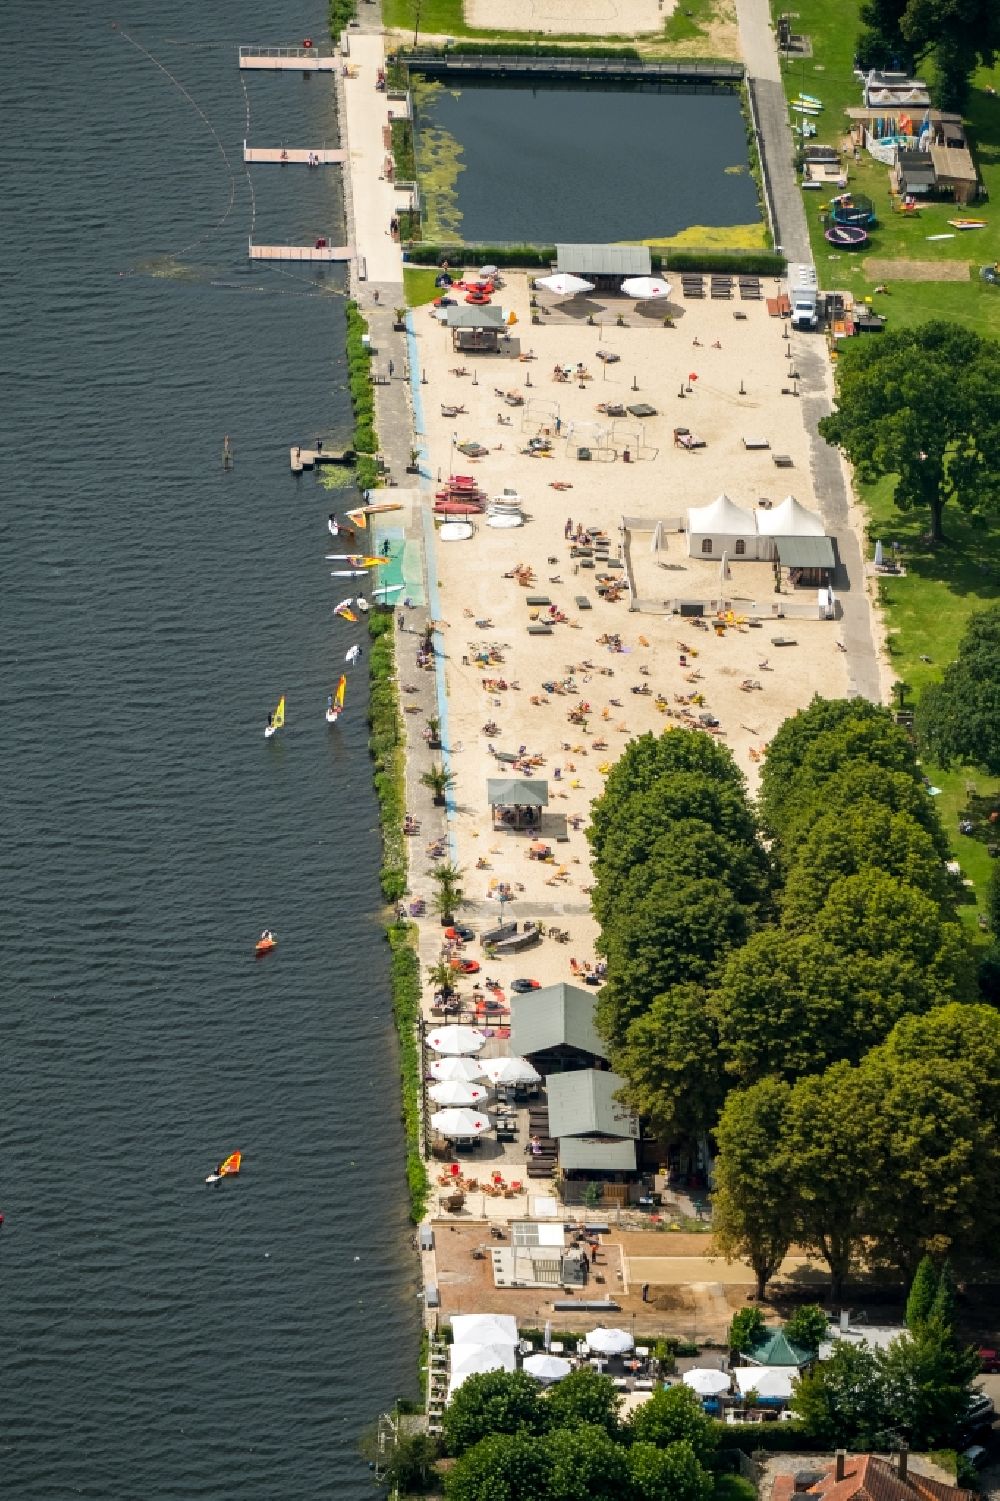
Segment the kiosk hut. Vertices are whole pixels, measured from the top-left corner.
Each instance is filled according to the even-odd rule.
[[[537,779],[499,779],[489,778],[487,786],[487,795],[492,814],[492,821],[494,830],[535,831],[540,827],[543,809],[549,804],[547,780]]]
[[[451,332],[453,349],[457,352],[466,353],[475,352],[498,353],[500,341],[507,331],[505,314],[501,308],[491,305],[458,305],[448,307],[446,325]]]
[[[770,510],[760,509],[756,512],[759,556],[789,570],[789,578],[793,585],[821,588],[831,582],[836,565],[833,540],[826,536],[821,516],[801,505],[794,496],[788,495],[779,505]]]
[[[652,267],[650,247],[637,245],[580,244],[557,244],[556,272],[569,274],[583,278],[594,285],[595,290],[605,292],[620,292],[623,280],[634,277],[649,277]]]
[[[514,994],[510,1000],[510,1047],[513,1055],[526,1057],[542,1075],[606,1067],[606,1046],[597,1033],[594,1017],[596,998],[594,993],[568,983],[558,983],[522,995]]]
[[[586,1184],[597,1179],[609,1183],[623,1184],[634,1178],[638,1170],[637,1149],[640,1133],[638,1117],[614,1097],[625,1086],[624,1078],[612,1072],[588,1069],[552,1076],[546,1079],[549,1133],[558,1143],[558,1163],[567,1186],[578,1177]]]

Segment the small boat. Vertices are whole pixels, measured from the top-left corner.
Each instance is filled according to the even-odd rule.
[[[275,934],[271,930],[265,929],[255,945],[255,957],[259,958],[263,957],[274,950],[277,945],[277,939]]]
[[[360,659],[361,653],[361,646],[356,644],[349,649],[345,655],[345,661],[350,665],[354,665]]]
[[[354,568],[365,568],[383,566],[388,562],[387,558],[380,556],[349,555],[347,559]]]
[[[346,676],[341,675],[337,687],[336,694],[329,697],[328,703],[325,715],[326,722],[331,725],[336,723],[343,712],[346,688]]]
[[[402,502],[385,501],[366,504],[363,510],[365,515],[371,515],[400,510],[402,509]]]
[[[285,717],[285,696],[282,695],[274,712],[268,716],[268,721],[264,733],[265,738],[271,738],[276,732],[284,727]]]
[[[987,227],[987,222],[977,219],[949,219],[947,222],[954,228],[958,230],[967,230],[978,229]]]
[[[795,112],[804,115],[812,117],[817,116],[821,111],[817,106],[802,103],[794,102],[790,104],[790,109]]]
[[[205,1180],[206,1184],[216,1184],[225,1177],[238,1175],[241,1169],[242,1153],[238,1151],[230,1154],[218,1165],[214,1172],[208,1175]]]
[[[797,97],[800,101],[816,105],[822,107],[822,100],[815,96],[813,96],[801,91]]]

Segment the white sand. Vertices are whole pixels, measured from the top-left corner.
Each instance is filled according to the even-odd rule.
[[[455,472],[473,474],[490,496],[509,486],[524,496],[531,520],[520,530],[494,531],[479,517],[473,541],[437,545],[449,705],[449,738],[457,781],[457,845],[469,897],[481,901],[499,879],[518,888],[512,916],[538,916],[572,932],[569,945],[547,944],[496,969],[504,980],[525,973],[547,984],[570,977],[569,957],[592,962],[595,927],[588,911],[589,853],[582,828],[555,848],[556,866],[531,861],[525,836],[493,833],[486,801],[487,777],[508,774],[488,753],[488,743],[515,752],[522,744],[544,760],[536,775],[549,779],[550,813],[586,818],[608,767],[637,732],[665,730],[672,721],[630,688],[647,682],[676,711],[675,695],[700,692],[753,787],[757,754],[781,722],[816,694],[844,695],[847,681],[837,622],[797,620],[727,631],[721,639],[676,617],[645,615],[596,599],[593,571],[575,573],[563,535],[566,517],[606,529],[616,550],[620,517],[678,515],[724,491],[746,507],[763,494],[778,502],[788,492],[815,509],[800,402],[780,394],[789,366],[781,321],[769,319],[764,302],[677,302],[677,327],[670,331],[624,304],[629,327],[592,327],[579,320],[530,324],[527,278],[512,274],[498,301],[519,318],[512,331],[538,358],[530,362],[452,352],[450,335],[424,308],[415,313],[420,363],[429,383],[421,387],[430,472],[448,477],[453,434],[491,448],[480,462],[455,455]],[[558,440],[554,459],[530,459],[518,451],[557,410],[563,425],[596,420],[598,401],[649,401],[660,413],[645,422],[640,462],[578,462],[574,443]],[[668,557],[686,583],[676,592],[697,595],[699,575],[717,593],[718,566],[686,558],[686,538],[671,538]],[[570,618],[549,636],[528,636],[527,593],[547,594]],[[733,590],[753,595],[771,587],[770,566],[732,562]],[[774,451],[792,454],[794,469],[776,470],[769,452],[747,453],[740,442],[743,434],[765,435]],[[581,386],[552,381],[555,362],[586,365],[594,378]],[[480,671],[470,662],[473,643],[501,645],[504,664]],[[673,448],[671,428],[682,423],[706,439],[708,447],[693,453]],[[542,681],[565,677],[573,665],[580,697],[543,695]],[[519,562],[534,568],[533,590],[503,576]],[[567,713],[585,699],[592,705],[587,731],[568,722]],[[507,407],[494,389],[520,389],[535,406]],[[620,633],[628,651],[612,654],[597,638],[608,632]],[[600,347],[620,353],[620,363],[604,368],[595,356]],[[497,693],[483,689],[484,676],[519,684]],[[441,417],[441,402],[466,406],[467,416]],[[696,371],[695,396],[678,398],[679,385]],[[698,651],[685,670],[678,662],[681,641]],[[796,637],[796,647],[774,648],[769,638],[778,633]],[[594,608],[583,614],[573,603],[578,592],[590,595]],[[480,729],[493,718],[501,733],[489,738]],[[476,629],[476,617],[492,618],[493,629]],[[760,682],[760,689],[741,691],[745,678]],[[561,494],[549,485],[564,480],[573,486]],[[512,418],[512,426],[499,426],[497,413]]]
[[[608,0],[504,0],[501,8],[495,0],[466,0],[464,10],[467,25],[485,29],[502,28],[510,31],[555,34],[621,35],[630,36],[661,31],[664,22],[674,11],[678,0]]]

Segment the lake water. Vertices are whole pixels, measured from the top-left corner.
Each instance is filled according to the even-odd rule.
[[[724,226],[756,223],[760,217],[755,184],[748,171],[745,128],[736,92],[699,93],[667,86],[592,88],[547,82],[542,87],[486,82],[433,90],[418,117],[418,167],[423,168],[428,157],[419,139],[428,131],[442,130],[460,146],[460,170],[455,185],[462,238],[487,242],[608,242],[669,237],[692,226]]]
[[[282,27],[264,0],[127,4],[111,19],[82,0],[49,7],[9,0],[0,17],[13,141],[5,199],[4,448],[0,602],[7,727],[0,916],[3,950],[0,1287],[4,1344],[0,1474],[11,1498],[263,1501],[367,1497],[371,1481],[354,1448],[359,1430],[398,1393],[416,1394],[418,1307],[406,1219],[397,1065],[379,913],[377,816],[366,746],[366,661],[350,678],[346,714],[333,732],[323,722],[324,703],[359,628],[333,621],[325,520],[333,500],[313,476],[290,478],[290,443],[348,437],[341,270],[247,267],[246,239],[301,241],[343,229],[339,169],[242,168],[248,100],[252,143],[316,146],[337,141],[330,79],[257,75],[241,85],[236,46],[323,37],[323,0],[285,6]],[[232,1148],[246,1153],[241,1179],[206,1189],[203,1175]],[[289,704],[285,735],[265,744],[263,720],[283,691]],[[265,924],[279,933],[278,953],[255,965],[252,943]],[[235,444],[235,469],[222,470],[224,434]]]

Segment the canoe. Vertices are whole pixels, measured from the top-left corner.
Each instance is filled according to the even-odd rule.
[[[947,222],[954,228],[960,230],[968,230],[988,227],[986,221],[975,219],[949,219]]]

